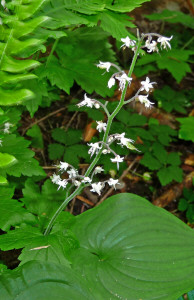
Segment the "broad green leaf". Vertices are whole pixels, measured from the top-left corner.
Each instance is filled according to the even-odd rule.
[[[176,299],[186,292],[192,289],[194,282],[194,257],[192,254],[194,250],[194,231],[178,219],[163,209],[154,206],[146,200],[138,196],[131,194],[119,194],[108,199],[99,206],[76,217],[77,220],[71,228],[80,241],[80,249],[76,250],[72,253],[72,266],[75,271],[83,276],[87,280],[91,290],[92,295],[95,295],[95,299],[126,299],[130,300],[139,299],[145,299],[150,300],[154,299],[169,300]]]
[[[8,168],[16,163],[17,163],[17,159],[13,156],[9,154],[5,153],[0,153],[0,168]]]
[[[33,158],[34,154],[34,152],[29,149],[28,148],[30,142],[21,137],[16,137],[16,135],[12,134],[13,135],[8,135],[4,137],[4,142],[1,147],[1,152],[3,153],[7,153],[14,156],[18,162],[14,165],[4,170],[3,168],[0,172],[0,175],[5,176],[6,173],[13,176],[20,177],[21,175],[22,174],[26,176],[33,176],[31,175],[40,176],[45,176],[45,173],[42,168],[38,165],[38,161],[37,160]]]
[[[51,300],[55,299],[60,300],[90,300],[94,299],[88,288],[87,282],[72,270],[63,266],[58,265],[49,263],[44,263],[33,261],[27,263],[13,271],[7,272],[0,277],[0,299],[13,300],[13,299],[22,300],[32,299],[35,300]]]
[[[1,88],[0,89],[0,105],[4,106],[11,105],[21,104],[23,101],[28,100],[34,96],[33,92],[27,89],[13,90],[5,90]]]
[[[194,116],[189,116],[191,117],[183,118],[177,118],[177,120],[181,123],[181,127],[179,131],[179,138],[183,139],[184,140],[192,140],[190,141],[194,142],[194,129],[193,131],[194,125]]]

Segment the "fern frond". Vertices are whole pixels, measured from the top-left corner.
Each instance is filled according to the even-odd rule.
[[[17,0],[7,3],[5,12],[1,13],[2,23],[3,23],[0,27],[0,35],[1,39],[0,46],[0,77],[1,75],[0,84],[0,105],[12,105],[20,103],[33,97],[33,92],[27,89],[22,89],[19,83],[23,80],[27,80],[36,78],[36,75],[32,74],[32,69],[40,65],[40,63],[32,59],[27,59],[32,55],[38,51],[46,52],[46,49],[44,45],[45,40],[31,37],[34,30],[50,18],[49,17],[43,16],[33,18],[34,13],[39,9],[46,0]]]

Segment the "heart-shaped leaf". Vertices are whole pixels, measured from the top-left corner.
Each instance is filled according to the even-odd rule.
[[[98,207],[76,217],[77,221],[72,227],[75,234],[79,239],[81,247],[72,254],[73,268],[85,277],[91,289],[94,299],[118,299],[137,300],[141,299],[148,300],[156,299],[171,300],[175,300],[184,293],[192,289],[194,285],[194,234],[192,230],[178,219],[160,208],[156,207],[141,197],[131,194],[120,194],[110,198]]]

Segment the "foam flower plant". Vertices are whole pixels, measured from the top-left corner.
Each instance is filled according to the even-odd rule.
[[[89,148],[88,153],[94,158],[84,175],[80,175],[78,170],[77,170],[67,162],[62,162],[57,166],[58,170],[58,174],[53,174],[52,178],[52,182],[58,185],[58,189],[67,189],[67,197],[52,217],[45,232],[45,236],[49,233],[58,215],[62,212],[69,202],[81,192],[85,186],[90,186],[91,191],[100,195],[106,184],[115,188],[116,189],[119,182],[117,179],[110,178],[110,179],[102,182],[95,179],[96,175],[104,171],[102,167],[97,165],[101,155],[105,155],[109,153],[113,156],[109,159],[116,164],[119,170],[119,164],[123,162],[125,158],[120,156],[112,150],[111,146],[114,142],[122,147],[126,147],[130,150],[138,150],[134,145],[134,141],[128,137],[125,136],[125,133],[119,134],[109,134],[112,122],[115,117],[124,105],[133,101],[138,101],[147,108],[150,108],[153,103],[148,98],[150,89],[152,89],[155,82],[150,82],[150,80],[147,76],[145,80],[141,82],[141,86],[134,96],[129,99],[125,99],[128,86],[130,86],[132,81],[132,74],[139,54],[142,49],[146,48],[148,53],[155,52],[159,52],[158,43],[161,49],[171,48],[169,41],[173,38],[164,37],[158,34],[154,33],[143,34],[139,35],[139,30],[137,33],[137,40],[132,40],[128,37],[122,38],[121,40],[124,44],[121,46],[123,50],[127,47],[134,52],[129,70],[127,74],[118,66],[113,63],[100,61],[97,67],[106,71],[104,72],[109,72],[111,68],[116,69],[116,72],[109,78],[107,85],[110,88],[117,83],[121,92],[121,97],[114,111],[110,114],[107,108],[107,102],[104,104],[99,100],[91,98],[85,94],[84,99],[76,106],[80,107],[84,106],[104,110],[107,117],[107,122],[97,121],[97,125],[96,129],[100,132],[103,132],[103,137],[101,141],[88,144]],[[65,178],[65,179],[60,178],[62,173]],[[69,191],[73,189],[74,189],[70,195]]]

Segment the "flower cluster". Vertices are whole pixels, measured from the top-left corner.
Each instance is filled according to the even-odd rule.
[[[10,132],[10,128],[14,126],[14,125],[8,122],[6,122],[0,126],[1,127],[0,130],[1,131],[5,134],[9,134]]]
[[[60,162],[60,164],[56,166],[59,170],[62,173],[66,172],[68,175],[68,179],[61,179],[60,175],[54,173],[51,179],[54,184],[58,185],[58,190],[61,188],[65,189],[69,183],[70,183],[77,187],[83,184],[86,186],[91,186],[91,191],[94,192],[99,193],[97,194],[101,195],[101,192],[104,187],[106,183],[110,186],[113,186],[116,190],[116,184],[119,184],[118,180],[115,180],[111,178],[103,182],[101,182],[95,183],[97,182],[92,183],[93,176],[100,173],[104,171],[103,167],[98,166],[95,168],[91,177],[86,177],[78,174],[78,171],[71,165],[66,162]]]
[[[150,34],[149,36],[145,43],[145,47],[147,48],[147,52],[149,53],[154,52],[159,52],[159,50],[157,46],[158,43],[160,43],[160,48],[163,49],[169,49],[167,48],[171,49],[171,46],[169,42],[173,37],[172,35],[170,38],[168,38],[163,36],[159,36],[157,40],[157,41],[152,40],[152,36]]]
[[[117,164],[117,169],[119,169],[119,164],[123,162],[125,158],[119,155],[111,149],[111,144],[114,142],[122,147],[126,147],[131,150],[139,151],[134,145],[134,140],[126,137],[124,132],[120,134],[116,133],[109,136],[110,127],[112,120],[116,114],[115,111],[119,111],[121,107],[118,103],[118,110],[117,107],[111,116],[109,113],[106,106],[108,102],[104,104],[98,100],[90,98],[85,94],[84,96],[84,100],[77,104],[79,108],[84,106],[98,109],[100,108],[104,109],[108,119],[107,123],[101,120],[96,122],[96,128],[100,133],[104,132],[103,140],[98,142],[88,144],[89,148],[88,152],[91,157],[95,155],[94,161],[89,168],[85,176],[78,173],[78,170],[66,162],[61,162],[57,167],[61,173],[65,173],[69,177],[63,180],[59,174],[53,174],[52,178],[52,182],[58,185],[58,189],[62,188],[66,188],[69,184],[77,187],[91,186],[91,191],[100,195],[106,183],[110,186],[116,188],[117,184],[119,184],[118,180],[111,178],[103,182],[93,182],[93,177],[98,174],[104,171],[102,167],[95,165],[101,154],[105,155],[108,153],[113,155],[114,157],[109,159],[113,162]],[[133,61],[128,75],[116,65],[110,62],[105,62],[99,61],[98,68],[103,69],[109,73],[111,68],[116,68],[117,72],[112,75],[108,81],[108,88],[112,88],[117,82],[122,93],[120,104],[126,104],[134,100],[138,101],[147,108],[149,108],[154,104],[148,99],[149,93],[154,87],[155,82],[151,82],[147,76],[145,80],[141,81],[141,85],[135,96],[130,99],[125,101],[125,93],[123,93],[128,85],[130,85],[132,81],[131,75],[133,70],[134,65]],[[138,35],[138,42],[127,37],[120,40],[124,43],[120,46],[124,49],[129,47],[134,53],[135,61],[139,54],[140,49],[147,48],[147,53],[159,52],[158,43],[161,49],[171,49],[171,46],[169,42],[172,38],[165,37],[158,34],[151,34],[142,34],[140,38]],[[9,132],[10,123],[5,123],[4,133]],[[145,39],[145,43],[143,44],[144,39]]]

